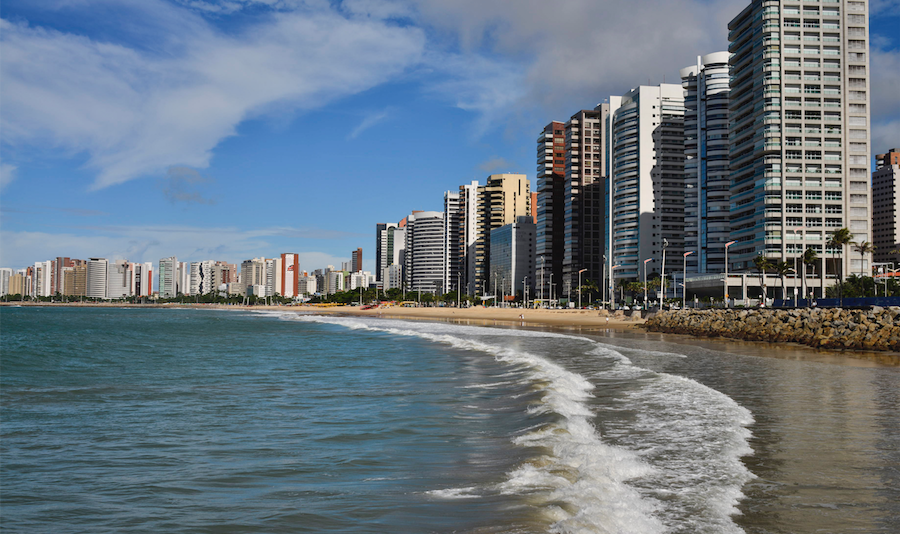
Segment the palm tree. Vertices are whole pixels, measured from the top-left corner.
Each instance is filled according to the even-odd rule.
[[[844,247],[848,244],[852,242],[852,234],[847,227],[835,230],[832,234],[826,246],[832,249],[834,255],[836,250],[840,248],[842,260]],[[835,265],[835,269],[836,273],[839,273],[839,294],[840,304],[842,307],[844,273],[843,268],[843,263],[841,260],[839,269],[837,262]]]
[[[791,266],[792,265],[784,261],[780,261],[775,263],[773,268],[778,275],[781,280],[782,290],[782,301],[788,300],[786,299],[785,278],[786,274],[792,270]]]
[[[819,259],[815,249],[809,248],[804,251],[801,260],[804,266],[803,281],[803,296],[806,297],[805,290],[806,271],[805,266],[814,266]]]
[[[856,250],[860,253],[861,257],[861,267],[860,276],[866,276],[863,268],[865,258],[865,254],[872,253],[876,247],[872,243],[867,241],[865,241],[858,243],[852,242]]]
[[[767,297],[767,293],[765,279],[765,272],[773,268],[773,264],[770,259],[762,254],[760,254],[754,258],[753,262],[755,267],[759,271],[762,289],[762,302],[764,306]]]
[[[589,302],[593,302],[593,293],[599,291],[598,285],[595,280],[587,279],[581,287],[582,292],[587,292],[589,296]]]

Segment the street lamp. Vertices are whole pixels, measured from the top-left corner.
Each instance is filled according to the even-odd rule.
[[[653,261],[653,258],[649,258],[643,261],[644,271],[644,309],[648,308],[647,307],[648,295],[647,280],[647,263]]]
[[[541,290],[540,297],[543,305],[544,295],[544,268],[545,259],[543,255],[541,257],[541,280],[540,284],[541,286]]]
[[[663,238],[662,258],[661,277],[661,287],[662,293],[659,302],[660,310],[663,306],[666,292],[665,288],[666,284],[665,272],[666,254],[666,249],[668,245],[668,242],[666,238]]]
[[[579,301],[578,305],[579,309],[582,307],[582,289],[581,274],[588,269],[583,269],[578,271],[579,279],[578,293]]]
[[[737,242],[735,241],[731,241],[725,244],[725,265],[724,288],[724,307],[728,309],[728,247]]]
[[[682,309],[685,309],[686,305],[686,260],[687,256],[692,254],[695,252],[693,251],[683,253],[683,269],[682,286],[683,290],[682,301]]]
[[[607,268],[606,261],[606,255],[603,255],[603,262],[601,267],[602,273],[601,279],[602,289],[601,300],[604,308],[607,301],[606,292],[606,266]]]
[[[523,277],[523,290],[524,304],[524,308],[528,309],[528,295],[527,288],[528,290],[527,282],[528,276],[524,276],[526,277]]]
[[[611,308],[614,312],[615,308],[615,292],[613,286],[613,275],[615,269],[622,265],[614,265],[610,267],[610,292],[609,297],[611,305]]]

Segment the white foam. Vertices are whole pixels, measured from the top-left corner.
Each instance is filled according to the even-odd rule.
[[[747,426],[753,422],[751,414],[728,397],[693,380],[639,368],[617,349],[578,336],[526,330],[507,330],[449,324],[285,314],[284,319],[335,324],[348,328],[387,332],[394,335],[413,336],[461,349],[483,352],[525,373],[540,395],[540,402],[528,406],[531,412],[560,415],[551,423],[537,425],[514,436],[515,445],[544,448],[547,452],[510,472],[507,480],[494,488],[461,488],[436,490],[430,494],[440,498],[477,498],[484,490],[528,496],[550,521],[554,532],[637,532],[650,534],[672,530],[687,532],[742,532],[732,521],[744,482],[753,477],[739,459],[750,452]],[[589,403],[595,384],[547,359],[518,348],[517,338],[559,338],[583,345],[578,349],[610,367],[590,375],[598,379],[633,382],[636,386],[620,400],[621,409],[638,412],[632,435],[617,436],[620,446],[606,444],[591,423],[593,416]],[[512,382],[498,382],[472,385],[466,388],[494,388]],[[671,353],[639,351],[656,356],[682,356]]]

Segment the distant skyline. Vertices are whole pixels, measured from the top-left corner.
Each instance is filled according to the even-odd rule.
[[[302,271],[339,265],[361,246],[365,270],[374,271],[375,223],[399,221],[413,210],[441,210],[443,192],[496,172],[520,172],[535,180],[535,140],[544,126],[642,84],[679,83],[678,70],[695,62],[696,56],[727,49],[727,23],[750,2],[742,0],[574,0],[559,2],[479,0],[237,0],[218,2],[198,0],[3,0],[0,15],[0,267],[20,268],[59,256],[152,262],[174,255],[181,261],[220,260],[237,263],[250,258],[297,251]],[[872,155],[900,146],[900,1],[871,1]]]

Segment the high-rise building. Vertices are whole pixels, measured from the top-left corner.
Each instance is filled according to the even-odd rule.
[[[173,257],[164,258],[159,260],[159,269],[158,273],[159,280],[158,285],[160,298],[173,298],[177,296],[178,288],[177,284],[178,280],[179,263],[174,255]]]
[[[116,260],[108,265],[107,278],[107,298],[112,299],[123,298],[132,295],[132,288],[133,264],[125,260]]]
[[[462,260],[460,254],[461,208],[459,191],[445,191],[444,196],[444,208],[443,212],[444,232],[444,263],[442,287],[448,292],[458,290],[463,284]]]
[[[474,295],[476,290],[476,248],[478,240],[478,207],[479,185],[477,181],[473,181],[468,184],[461,185],[459,189],[458,205],[459,227],[458,243],[461,279],[464,290],[468,295]]]
[[[537,163],[536,240],[535,244],[536,264],[536,272],[531,284],[535,287],[544,287],[553,280],[562,281],[566,214],[565,208],[566,174],[566,142],[565,123],[554,121],[544,127],[537,141]]]
[[[474,249],[474,288],[476,294],[489,291],[490,259],[490,230],[515,222],[517,217],[531,215],[530,200],[531,202],[530,183],[524,174],[490,174],[485,185],[477,187],[477,220],[475,244],[469,250]]]
[[[0,296],[3,296],[9,294],[9,281],[11,276],[13,276],[13,270],[10,268],[0,268]]]
[[[64,285],[65,281],[64,274],[66,268],[74,267],[74,263],[69,257],[57,257],[53,262],[52,266],[51,287],[51,294],[65,294],[65,289]]]
[[[406,240],[406,260],[405,277],[408,290],[440,294],[444,292],[443,284],[444,276],[444,224],[442,212],[428,211],[418,211],[407,217]]]
[[[362,248],[358,248],[351,252],[351,266],[350,271],[355,273],[363,270],[363,253]]]
[[[87,263],[87,278],[86,297],[93,298],[103,299],[107,298],[108,282],[108,261],[103,258],[90,258]]]
[[[279,293],[284,297],[292,298],[300,295],[299,286],[299,281],[300,275],[298,254],[294,253],[281,253],[281,267],[282,271],[280,288]]]
[[[610,266],[618,265],[613,274],[613,280],[640,280],[650,272],[661,273],[663,249],[667,250],[666,271],[672,273],[681,269],[681,256],[684,244],[684,95],[681,85],[663,84],[657,86],[639,86],[621,97],[610,97],[610,119],[607,123],[610,133],[610,180],[612,193],[611,208]]]
[[[151,262],[132,264],[133,271],[132,275],[131,294],[140,297],[150,296],[153,290],[152,279],[153,275]]]
[[[876,170],[872,175],[873,209],[873,243],[876,247],[874,255],[876,262],[895,262],[895,268],[900,268],[900,207],[900,150],[895,148],[890,150],[885,154],[876,155]]]
[[[729,52],[716,52],[697,58],[697,64],[680,70],[685,102],[684,135],[684,181],[684,252],[693,252],[685,260],[687,272],[696,273],[724,273],[724,244],[730,240],[730,184],[728,152]]]
[[[807,283],[819,297],[826,280],[821,275],[826,264],[831,281],[843,273],[867,271],[868,259],[855,254],[844,255],[844,262],[825,262],[827,233],[847,226],[856,242],[871,241],[872,202],[869,183],[869,112],[868,3],[860,0],[837,0],[819,4],[789,0],[776,3],[754,0],[728,25],[731,74],[730,110],[731,240],[736,241],[728,250],[729,271],[752,271],[754,257],[761,254],[772,260],[792,263],[808,249],[816,252],[821,262],[808,272],[820,281]]]
[[[29,294],[28,279],[25,270],[20,270],[9,277],[9,286],[8,290],[10,295],[18,295],[25,296]]]
[[[554,294],[569,296],[577,287],[580,269],[587,269],[582,278],[600,281],[603,270],[606,193],[604,164],[607,150],[605,122],[610,112],[610,104],[604,103],[591,110],[580,110],[565,123],[565,164],[563,256],[562,265],[562,278],[552,280],[555,285]],[[545,279],[544,284],[551,283]]]
[[[532,216],[518,217],[515,222],[491,230],[491,293],[497,296],[515,295],[521,293],[524,299],[525,287],[529,288],[529,298],[534,298],[533,287],[533,274],[535,270],[535,245],[536,227]]]
[[[51,291],[52,265],[52,261],[46,261],[42,262],[36,262],[34,265],[32,280],[33,285],[31,295],[38,297],[46,297],[52,295]]]

